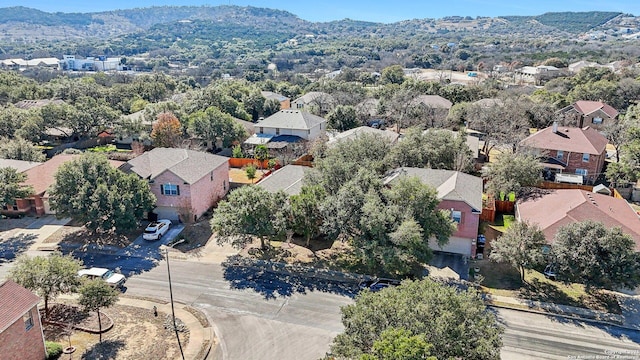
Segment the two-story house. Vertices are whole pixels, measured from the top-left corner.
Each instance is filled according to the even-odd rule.
[[[46,353],[42,328],[40,317],[37,306],[40,300],[35,294],[14,282],[10,280],[6,280],[0,283],[0,358],[4,360],[44,360],[46,357]]]
[[[267,135],[275,136],[289,135],[296,136],[307,141],[311,141],[316,139],[324,134],[326,130],[326,119],[312,114],[308,112],[294,109],[282,110],[266,118],[255,125],[256,135],[262,136]]]
[[[195,221],[225,196],[229,189],[229,169],[228,158],[208,153],[184,149],[168,148],[156,148],[127,162],[123,169],[127,172],[132,172],[147,180],[151,190],[157,198],[156,207],[153,212],[160,218],[186,222]]]
[[[573,127],[563,127],[554,122],[552,126],[539,131],[529,136],[520,142],[521,147],[532,149],[546,160],[542,163],[544,167],[552,172],[559,173],[568,173],[581,175],[586,182],[593,183],[602,171],[606,157],[606,147],[608,140],[595,129],[588,127],[581,128]]]
[[[430,241],[430,247],[435,250],[460,254],[471,257],[476,256],[476,245],[482,209],[482,195],[483,183],[481,178],[457,171],[421,168],[402,167],[394,170],[384,178],[385,185],[390,186],[401,177],[417,177],[423,183],[435,188],[440,202],[437,208],[450,211],[452,219],[457,223],[457,229],[451,236],[448,243],[441,248],[434,239]]]
[[[335,98],[331,95],[327,93],[323,92],[317,92],[313,91],[305,94],[296,99],[291,102],[291,108],[299,110],[312,111],[321,115],[325,115],[331,111],[335,107],[336,103]]]
[[[558,114],[564,117],[565,121],[564,123],[580,127],[588,126],[596,129],[602,131],[606,125],[616,120],[619,113],[616,109],[605,103],[600,101],[590,101],[580,100],[571,105],[559,110]]]

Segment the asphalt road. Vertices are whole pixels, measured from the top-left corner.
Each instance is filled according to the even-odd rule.
[[[318,359],[328,351],[332,338],[342,330],[339,307],[352,302],[353,289],[343,284],[284,277],[265,272],[253,272],[249,269],[226,269],[219,265],[182,261],[171,261],[171,270],[174,299],[192,305],[206,312],[214,322],[221,344],[217,354],[212,354],[211,359],[268,359]],[[625,356],[630,359],[640,359],[640,332],[565,320],[561,318],[498,308],[495,312],[506,328],[502,359],[566,359],[572,356],[609,356],[614,359],[614,355]],[[169,299],[166,262],[162,262],[158,267],[129,279],[127,293],[132,295],[149,296]]]

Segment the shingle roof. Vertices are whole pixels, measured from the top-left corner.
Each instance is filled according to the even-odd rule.
[[[64,101],[59,99],[55,100],[47,99],[41,99],[39,100],[23,100],[16,103],[15,106],[22,109],[40,108],[50,104],[57,105],[64,104]]]
[[[537,224],[544,233],[548,242],[551,242],[560,227],[569,224],[582,221],[591,220],[602,222],[606,227],[621,227],[623,232],[632,236],[636,244],[636,249],[640,251],[640,220],[635,212],[624,199],[620,199],[610,196],[578,189],[562,189],[560,190],[548,190],[523,199],[517,203],[517,213],[521,221],[526,221]]]
[[[39,162],[24,161],[20,160],[6,159],[0,159],[0,168],[6,167],[10,167],[16,169],[17,172],[23,172],[34,167],[43,164]]]
[[[173,173],[189,184],[193,184],[212,171],[223,165],[228,164],[228,158],[203,152],[185,149],[165,148],[155,148],[127,162],[129,166],[128,170],[134,172],[143,178],[153,179],[165,171],[169,171]]]
[[[40,299],[30,291],[19,285],[11,280],[7,280],[0,284],[0,333],[2,332],[18,320],[29,310],[39,303]]]
[[[589,101],[581,100],[574,103],[573,107],[581,114],[588,115],[598,110],[601,110],[611,118],[615,118],[619,114],[618,111],[609,105],[599,101]]]
[[[297,110],[287,109],[289,110],[282,110],[272,115],[258,123],[256,126],[261,127],[302,130],[309,130],[322,123],[327,121],[323,118],[312,114],[308,112]]]
[[[77,154],[60,154],[53,157],[47,161],[25,171],[24,173],[27,175],[27,179],[23,184],[30,185],[34,188],[34,194],[43,194],[55,181],[55,173],[61,165],[65,163],[81,156]],[[109,160],[109,163],[116,169],[125,163],[121,161]]]
[[[539,149],[556,150],[579,153],[586,153],[595,155],[599,155],[605,151],[608,140],[595,129],[587,127],[583,128],[567,127],[558,126],[557,132],[553,133],[553,127],[548,127],[533,134],[521,141],[520,145]]]
[[[320,98],[325,101],[332,102],[334,101],[334,97],[329,94],[324,92],[317,92],[313,91],[305,94],[294,100],[294,103],[308,104],[311,103],[317,99]]]
[[[421,103],[425,105],[430,106],[437,108],[449,109],[453,106],[452,102],[438,95],[419,95],[412,100],[413,103]]]
[[[269,99],[274,99],[280,102],[284,101],[289,99],[289,98],[283,95],[276,93],[268,91],[262,91],[261,94],[264,98]]]
[[[403,167],[394,170],[384,178],[384,183],[387,184],[394,182],[401,176],[417,177],[425,184],[432,186],[437,190],[439,199],[465,202],[475,210],[482,211],[482,190],[483,184],[481,178],[457,171],[435,169],[419,168]]]
[[[293,165],[286,165],[260,181],[256,186],[261,187],[270,192],[276,192],[280,190],[284,191],[287,195],[296,195],[300,193],[302,186],[302,180],[304,175],[310,168],[305,166]]]
[[[374,135],[379,136],[387,140],[391,143],[395,143],[398,139],[399,135],[398,133],[392,131],[376,129],[371,127],[365,126],[355,128],[337,134],[333,137],[332,141],[336,141],[351,140],[355,139],[363,134],[370,134]]]

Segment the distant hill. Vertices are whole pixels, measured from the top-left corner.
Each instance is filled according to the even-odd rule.
[[[589,12],[551,12],[536,16],[509,16],[501,17],[514,24],[520,24],[533,21],[537,21],[541,24],[555,28],[564,31],[572,33],[582,33],[593,29],[606,23],[612,19],[623,14],[618,12],[606,12],[593,11]]]

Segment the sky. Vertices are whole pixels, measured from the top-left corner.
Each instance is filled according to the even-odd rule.
[[[184,5],[232,5],[262,7],[289,11],[300,18],[311,21],[330,21],[348,18],[358,20],[389,23],[404,20],[419,18],[440,18],[446,16],[488,16],[492,17],[510,15],[539,15],[546,12],[575,11],[613,11],[640,15],[640,0],[544,0],[530,1],[508,0],[380,0],[301,0],[295,1],[255,0],[251,1],[233,0],[139,0],[135,1],[127,0],[94,1],[80,0],[0,0],[0,8],[12,6],[25,6],[49,12],[93,12],[140,7],[171,5],[177,6]]]

